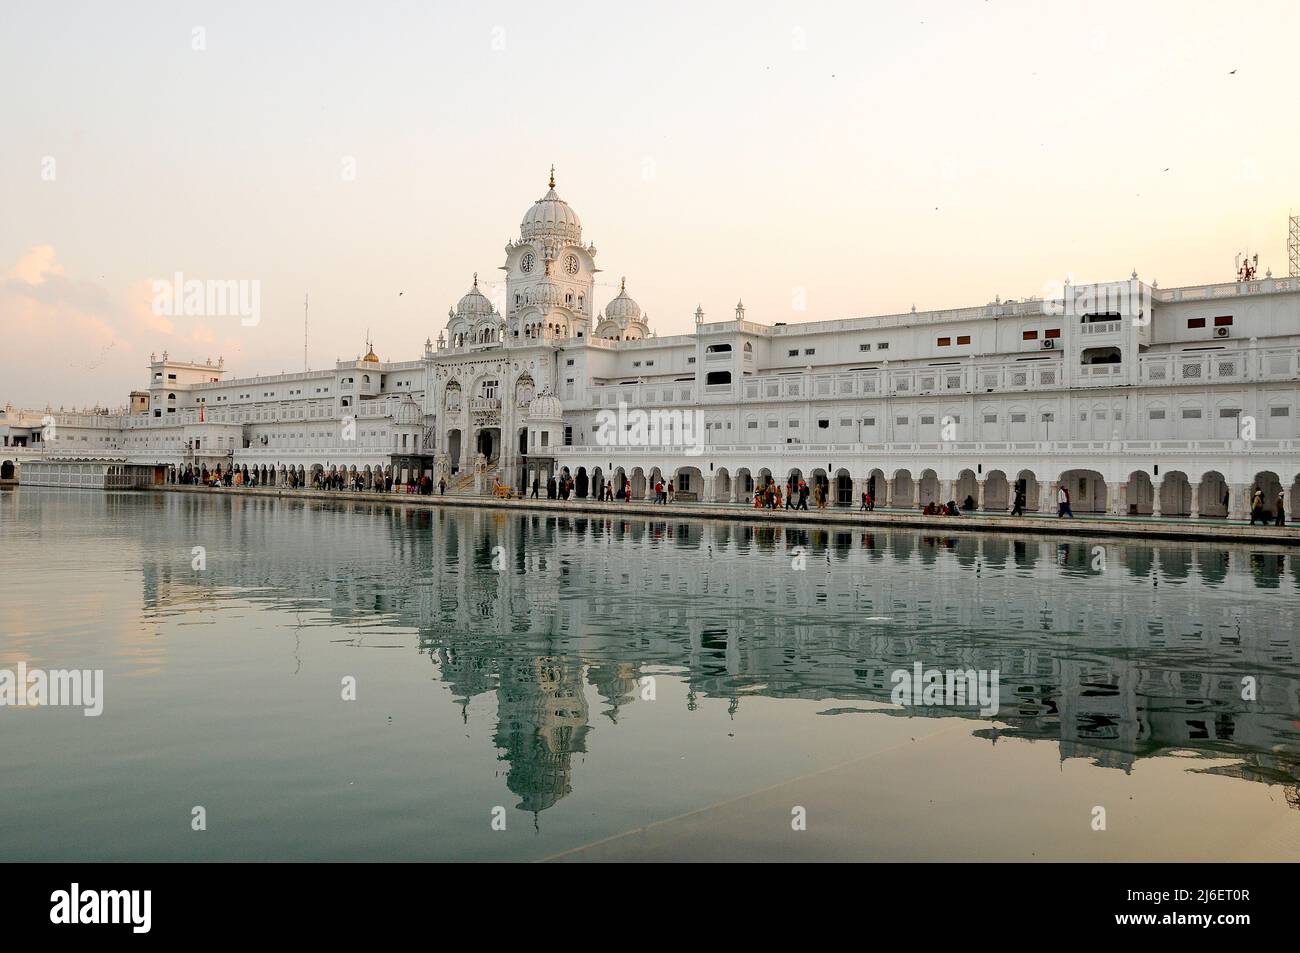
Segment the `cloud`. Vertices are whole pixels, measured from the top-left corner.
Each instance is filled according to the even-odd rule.
[[[171,334],[170,323],[151,314],[148,297],[141,302],[133,292],[124,296],[92,281],[68,275],[51,245],[37,245],[25,252],[7,269],[0,266],[0,313],[4,319],[7,346],[0,351],[0,381],[4,388],[0,401],[22,406],[60,405],[69,403],[98,404],[117,395],[127,396],[119,382],[140,377],[148,350],[143,339],[155,340],[159,334]]]
[[[55,251],[52,245],[40,245],[33,247],[20,257],[6,277],[28,285],[36,286],[44,283],[47,275],[62,275],[64,271],[63,267],[55,262]]]

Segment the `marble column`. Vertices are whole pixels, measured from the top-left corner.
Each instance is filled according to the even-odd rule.
[[[1198,483],[1191,486],[1191,498],[1189,519],[1199,519],[1200,515],[1201,480]]]
[[[1230,485],[1230,495],[1228,519],[1233,520],[1247,520],[1249,512],[1249,484],[1235,483]]]
[[[892,507],[894,504],[893,495],[893,488],[894,484],[892,479],[886,479],[884,482],[885,490],[883,498],[879,502],[881,507]]]
[[[913,479],[912,485],[913,491],[912,496],[911,507],[914,511],[920,508],[921,479],[918,477]]]
[[[1115,516],[1123,515],[1123,492],[1124,484],[1117,482],[1107,483],[1108,499],[1108,504],[1107,508],[1110,515]]]
[[[1153,495],[1152,500],[1152,518],[1160,518],[1162,515],[1162,508],[1160,495],[1163,480],[1152,480]]]
[[[977,508],[980,512],[985,510],[985,502],[986,480],[977,480]]]

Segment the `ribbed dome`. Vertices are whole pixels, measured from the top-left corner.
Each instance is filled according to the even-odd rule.
[[[456,315],[460,317],[473,318],[489,316],[493,314],[494,310],[490,301],[478,290],[476,273],[473,286],[470,291],[461,298],[456,309]]]
[[[606,320],[617,321],[621,326],[631,322],[640,322],[642,318],[641,307],[625,291],[625,278],[621,283],[619,294],[609,302],[604,311]]]
[[[531,289],[527,296],[528,300],[539,307],[548,310],[554,308],[566,306],[564,291],[548,276]]]
[[[541,421],[558,421],[562,419],[563,413],[562,404],[558,398],[548,393],[544,392],[534,398],[529,405],[528,415],[530,420]]]
[[[423,415],[420,404],[408,394],[398,405],[394,415],[396,424],[404,426],[413,426],[419,424]]]
[[[521,223],[521,237],[525,242],[541,238],[557,238],[576,244],[581,240],[581,224],[577,215],[567,203],[560,199],[554,188],[554,172],[553,168],[548,192],[527,211]]]

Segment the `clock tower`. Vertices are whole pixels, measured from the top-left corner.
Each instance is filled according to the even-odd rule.
[[[582,243],[581,224],[577,214],[558,195],[552,166],[546,194],[535,202],[523,217],[519,239],[506,245],[506,261],[502,268],[507,273],[506,293],[507,344],[522,344],[532,341],[586,338],[590,335],[595,268],[595,245]]]

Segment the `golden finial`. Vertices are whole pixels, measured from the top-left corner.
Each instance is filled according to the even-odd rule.
[[[554,174],[555,168],[552,164],[550,171],[549,184],[549,188],[553,189],[555,186],[555,181]]]
[[[625,293],[625,281],[626,281],[625,277],[622,277],[620,283],[620,294]]]
[[[473,272],[473,287],[477,289],[477,272]]]

